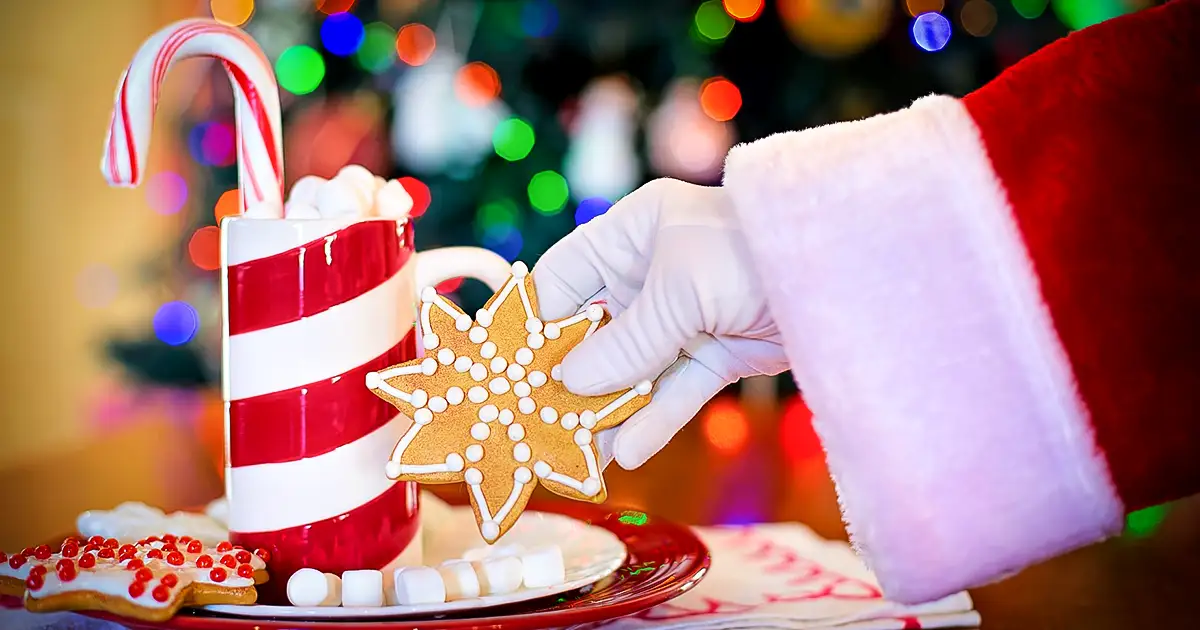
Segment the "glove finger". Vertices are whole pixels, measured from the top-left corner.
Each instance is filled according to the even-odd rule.
[[[639,467],[659,451],[699,412],[706,402],[717,395],[729,382],[696,360],[683,356],[660,380],[650,403],[616,428],[617,434],[611,447],[613,456],[623,468],[631,470]]]

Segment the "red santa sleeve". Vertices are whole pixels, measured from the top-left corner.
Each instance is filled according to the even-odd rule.
[[[1200,124],[1200,1],[1181,0],[1072,34],[1034,54],[964,100],[931,96],[898,113],[767,138],[732,150],[724,178],[764,278],[797,381],[816,419],[853,541],[894,600],[919,603],[1001,577],[1036,562],[1120,532],[1125,512],[1200,491]]]

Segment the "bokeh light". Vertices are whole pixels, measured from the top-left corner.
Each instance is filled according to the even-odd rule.
[[[1083,29],[1106,20],[1126,14],[1142,8],[1149,3],[1144,0],[1051,0],[1051,5],[1055,14],[1062,23],[1069,28],[1075,30]]]
[[[527,0],[522,6],[520,16],[521,29],[527,36],[537,38],[544,38],[553,34],[558,25],[559,15],[556,6],[548,0]]]
[[[436,49],[436,37],[432,30],[422,24],[414,24],[403,26],[397,34],[395,46],[399,59],[411,66],[419,66],[425,64]]]
[[[355,0],[315,0],[314,3],[318,11],[327,14],[332,14],[351,11],[355,4]]]
[[[599,216],[607,212],[612,205],[608,200],[600,197],[593,197],[582,200],[578,205],[575,212],[575,219],[576,225],[582,225]]]
[[[182,345],[193,339],[199,329],[200,323],[198,314],[195,308],[183,301],[173,301],[163,304],[157,311],[152,322],[156,337],[164,343],[174,346]]]
[[[560,174],[550,169],[536,174],[531,178],[527,188],[529,200],[534,209],[545,215],[554,215],[561,211],[565,206],[569,196],[569,190],[567,180]]]
[[[1027,19],[1035,19],[1041,16],[1045,12],[1050,0],[1011,0],[1014,10],[1021,16]]]
[[[736,400],[728,398],[718,398],[710,402],[701,412],[702,420],[702,430],[706,440],[716,450],[722,453],[729,454],[738,452],[745,446],[749,438],[749,424],[741,407]]]
[[[235,26],[240,26],[247,22],[253,14],[255,5],[254,0],[210,0],[210,9],[213,17],[216,21]]]
[[[201,164],[205,165],[222,167],[232,165],[235,160],[235,134],[234,127],[226,122],[218,121],[210,121],[198,125],[190,131],[188,139],[189,149],[194,159]]]
[[[823,457],[823,451],[819,438],[814,429],[812,422],[813,414],[800,397],[796,396],[787,402],[779,424],[780,444],[786,458],[792,462]]]
[[[214,218],[218,227],[225,217],[240,215],[240,194],[238,189],[230,189],[221,194],[216,203],[214,209]]]
[[[1155,532],[1161,524],[1167,514],[1167,504],[1148,507],[1128,514],[1126,518],[1126,533],[1134,537],[1145,537]]]
[[[376,74],[386,71],[393,63],[397,55],[395,46],[396,32],[389,25],[375,21],[365,27],[363,41],[356,53],[355,58],[360,67],[369,72]]]
[[[519,213],[516,203],[510,199],[499,199],[482,205],[476,212],[475,225],[478,239],[482,241],[488,232],[511,229],[516,227],[518,221]]]
[[[483,62],[477,61],[466,64],[458,70],[455,76],[454,87],[456,95],[462,103],[475,107],[483,107],[498,97],[501,91],[501,84],[497,72],[489,65]]]
[[[109,267],[101,264],[93,264],[84,268],[76,278],[76,290],[78,299],[87,308],[96,309],[105,307],[115,299],[119,289],[118,275]]]
[[[145,187],[147,202],[154,211],[160,214],[169,215],[179,212],[186,203],[188,194],[188,187],[184,178],[179,174],[168,171],[162,171],[150,176]]]
[[[494,150],[498,156],[510,162],[520,160],[528,156],[535,143],[535,135],[532,126],[521,118],[514,117],[502,121],[495,126],[492,139]]]
[[[991,33],[997,23],[998,16],[995,7],[987,0],[968,0],[962,7],[960,11],[960,21],[964,30],[974,37],[984,37]]]
[[[413,205],[410,211],[410,217],[416,218],[424,214],[428,209],[431,202],[431,192],[429,188],[426,184],[415,178],[410,176],[405,176],[397,180],[407,192],[412,199]]]
[[[203,270],[211,271],[220,268],[220,229],[214,226],[205,226],[195,231],[189,240],[188,247],[189,257],[194,265]]]
[[[514,227],[508,226],[486,231],[480,240],[482,246],[496,253],[510,262],[514,262],[519,256],[523,247],[523,238],[519,230]]]
[[[947,44],[951,36],[952,26],[946,17],[938,13],[923,13],[913,20],[911,29],[914,42],[922,49],[929,52],[941,51]]]
[[[435,285],[435,289],[438,293],[443,295],[455,292],[461,287],[465,279],[462,277],[448,279]]]
[[[760,16],[764,7],[764,0],[723,0],[723,6],[726,13],[737,21],[748,22],[755,20]]]
[[[719,0],[708,0],[700,5],[695,14],[694,21],[696,32],[706,40],[715,42],[724,40],[731,32],[735,22],[726,11]]]
[[[714,77],[705,81],[700,88],[699,96],[701,107],[705,114],[714,120],[724,122],[732,119],[740,109],[742,102],[740,90],[730,81],[722,77]]]
[[[318,87],[324,78],[325,74],[325,63],[320,53],[311,47],[304,45],[297,45],[286,48],[276,61],[276,74],[280,86],[292,93],[298,95],[302,95],[310,93]]]
[[[945,8],[944,0],[906,0],[904,4],[907,11],[910,17],[915,17],[925,13],[932,12],[939,13]]]
[[[339,56],[349,56],[358,51],[364,41],[365,35],[365,29],[361,20],[351,13],[334,13],[323,20],[320,29],[320,36],[323,46],[332,54]]]

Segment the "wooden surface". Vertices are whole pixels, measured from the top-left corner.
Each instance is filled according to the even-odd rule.
[[[802,416],[781,419],[779,410],[738,411],[736,406],[725,406],[718,417],[693,421],[663,452],[638,471],[625,471],[614,465],[606,471],[611,505],[639,509],[693,524],[742,523],[763,520],[799,520],[827,538],[845,539],[834,491],[817,444]],[[1200,607],[1193,607],[1200,590],[1200,501],[1195,498],[1174,504],[1157,530],[1145,537],[1124,537],[1078,551],[1026,570],[997,584],[971,591],[986,629],[1105,629],[1200,627]],[[8,549],[67,530],[79,510],[110,506],[122,500],[145,500],[169,509],[200,504],[223,491],[207,457],[183,428],[146,421],[93,444],[87,449],[0,472],[0,505],[7,506],[0,524],[0,545]],[[454,495],[452,487],[434,487],[437,494]],[[745,427],[744,442],[737,446],[738,427]]]

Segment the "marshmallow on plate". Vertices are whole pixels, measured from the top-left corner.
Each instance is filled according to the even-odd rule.
[[[521,554],[519,558],[523,569],[523,583],[526,588],[539,588],[557,585],[565,582],[565,572],[564,559],[561,550],[556,544],[535,549]]]
[[[475,572],[480,586],[480,594],[485,595],[501,595],[513,592],[520,588],[523,577],[522,561],[514,556],[495,556],[469,562]]]
[[[407,605],[438,603],[446,601],[447,595],[446,586],[441,574],[437,569],[422,566],[398,567],[394,572],[393,580],[395,599],[398,604]]]
[[[342,606],[347,607],[378,607],[384,605],[383,580],[383,574],[377,570],[352,570],[343,572],[341,577],[342,587]]]
[[[480,595],[480,585],[477,575],[470,562],[462,560],[449,560],[440,565],[436,569],[443,579],[446,595],[446,601],[474,598]]]
[[[293,574],[289,579],[287,585],[287,598],[292,605],[301,607],[332,606],[337,606],[341,604],[341,581],[336,575],[324,573],[310,568],[302,568]]]

